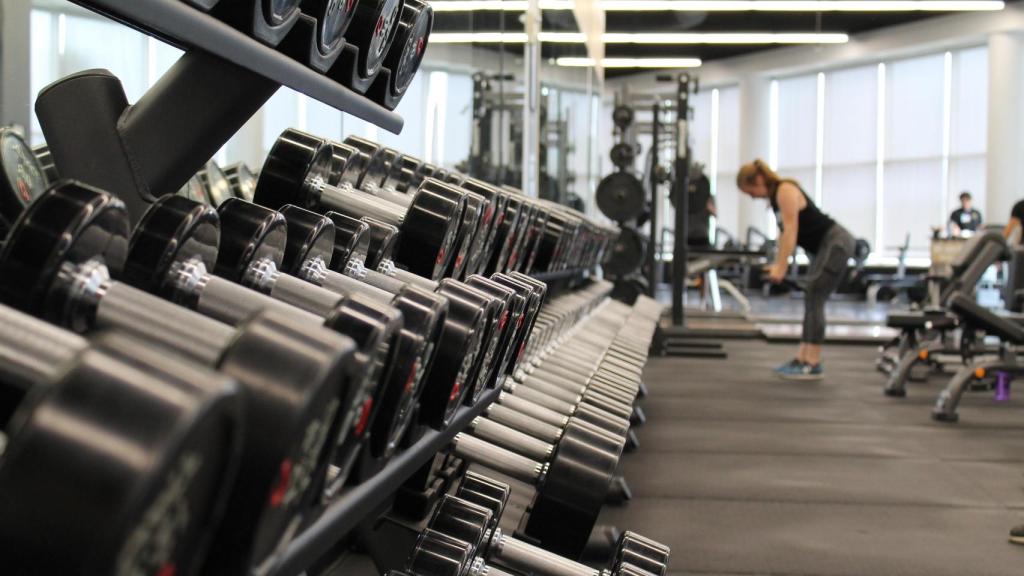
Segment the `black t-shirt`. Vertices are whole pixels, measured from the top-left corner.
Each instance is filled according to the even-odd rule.
[[[967,211],[960,208],[951,213],[950,222],[957,225],[962,231],[976,231],[980,228],[982,220],[982,215],[978,210],[974,209]]]
[[[782,182],[788,182],[795,185],[804,197],[807,205],[798,214],[797,244],[808,253],[813,255],[817,253],[826,234],[835,224],[834,220],[818,208],[796,181],[788,180]],[[779,230],[783,231],[783,219],[777,201],[777,189],[769,197],[772,208],[776,215]]]

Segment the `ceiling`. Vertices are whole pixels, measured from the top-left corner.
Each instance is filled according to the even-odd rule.
[[[852,35],[882,28],[950,14],[946,12],[885,12],[881,13],[843,12],[812,13],[808,12],[666,12],[615,11],[606,13],[606,31],[639,33],[672,32],[838,32]],[[605,57],[697,57],[706,62],[779,47],[775,45],[721,45],[607,44]],[[462,13],[442,12],[435,14],[434,32],[523,32],[522,13],[511,12],[479,11]],[[543,31],[575,32],[579,30],[571,11],[544,11]],[[542,57],[587,56],[584,45],[544,43],[542,47]],[[616,76],[637,72],[630,69],[608,69],[605,75]],[[504,50],[521,54],[522,45],[505,45]],[[495,44],[477,44],[476,46],[497,49],[503,48]]]

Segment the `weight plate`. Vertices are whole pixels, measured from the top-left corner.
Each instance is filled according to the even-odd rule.
[[[616,172],[605,177],[599,182],[596,193],[596,202],[601,212],[614,221],[623,222],[637,218],[644,210],[646,202],[646,194],[642,183],[634,175],[624,172]]]
[[[631,125],[634,119],[634,112],[632,108],[621,104],[614,107],[612,114],[613,123],[621,129],[624,129]]]
[[[3,177],[0,183],[0,219],[10,226],[31,202],[45,191],[48,185],[48,180],[41,165],[35,155],[21,136],[10,128],[2,128],[0,132],[0,163],[3,169]]]
[[[639,270],[644,262],[648,245],[648,239],[632,228],[623,227],[618,237],[612,246],[609,256],[603,264],[604,271],[610,275],[622,277],[633,273]]]
[[[620,142],[616,144],[611,148],[610,157],[612,164],[621,169],[629,168],[633,166],[636,154],[635,148],[629,144]]]

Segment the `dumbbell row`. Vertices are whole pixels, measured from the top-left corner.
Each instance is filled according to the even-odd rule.
[[[418,284],[438,291],[438,295],[427,293],[401,281],[399,276],[359,269],[361,252],[327,237],[335,221],[291,206],[276,213],[236,199],[224,200],[219,214],[181,197],[158,202],[128,242],[127,224],[118,217],[117,202],[97,191],[65,183],[52,190],[43,208],[24,218],[15,237],[38,241],[48,235],[75,239],[71,245],[36,251],[50,257],[45,266],[59,266],[59,273],[40,269],[33,280],[10,282],[5,298],[20,289],[31,292],[22,303],[42,315],[80,331],[113,328],[172,348],[195,361],[221,368],[232,340],[230,323],[241,331],[265,321],[264,335],[269,341],[278,328],[277,313],[296,321],[282,332],[301,341],[314,326],[325,325],[352,338],[336,335],[345,345],[343,364],[359,367],[338,370],[325,421],[303,435],[306,464],[315,461],[317,470],[295,484],[310,486],[325,482],[327,463],[334,461],[331,477],[338,489],[355,448],[344,442],[365,440],[365,432],[374,422],[373,406],[382,406],[382,390],[419,389],[400,385],[425,376],[432,355],[425,343],[439,337],[446,322],[439,303],[460,295],[475,302],[465,309],[490,309],[485,320],[475,320],[488,330],[484,352],[471,355],[472,372],[463,398],[471,404],[486,387],[503,386],[528,347],[527,335],[534,329],[543,292],[526,276],[468,277],[466,284],[417,278]],[[6,243],[3,261],[4,271],[32,269],[30,240]],[[252,565],[268,558],[281,537],[270,534],[253,541],[254,555],[236,561]],[[47,215],[83,214],[88,205],[89,222],[67,221],[59,234],[47,228]],[[395,417],[384,433],[369,436],[389,439],[381,451],[393,451],[403,428]],[[249,350],[273,366],[273,342],[257,341]],[[128,283],[202,311],[196,315],[142,293]],[[331,270],[330,256],[345,252],[344,271]],[[239,381],[248,378],[254,389],[260,383],[243,366],[236,369]],[[346,217],[345,225],[367,232],[371,224]],[[124,264],[126,285],[109,280]],[[320,503],[320,496],[302,497],[309,509]],[[396,401],[408,408],[413,391]],[[419,312],[422,316],[412,325],[405,322]],[[320,494],[318,486],[298,493]],[[322,329],[316,333],[323,338],[334,332]],[[408,363],[396,370],[398,356]],[[402,310],[397,298],[408,295]],[[282,531],[295,524],[293,514]],[[298,274],[302,270],[315,270],[316,274]],[[310,373],[321,374],[311,363]],[[60,303],[59,310],[44,309]],[[287,475],[293,476],[291,459]]]
[[[602,569],[592,568],[505,534],[498,526],[511,492],[509,486],[477,473],[468,472],[452,495],[442,496],[425,529],[420,535],[404,567],[405,573],[417,576],[461,576],[465,574],[502,574],[504,569],[520,574],[535,574],[539,576],[596,576],[616,574],[642,574],[662,576],[667,573],[670,551],[667,547],[635,533],[627,532],[621,536],[607,568]]]

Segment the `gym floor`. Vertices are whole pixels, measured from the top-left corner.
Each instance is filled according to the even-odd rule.
[[[638,430],[641,448],[623,459],[622,467],[635,497],[626,507],[605,509],[601,523],[627,527],[672,546],[672,573],[691,575],[853,576],[857,575],[998,576],[1020,575],[1024,566],[1024,549],[1007,543],[1008,528],[1024,520],[1024,390],[1010,403],[995,405],[988,393],[969,393],[961,404],[959,424],[933,423],[929,410],[943,384],[941,377],[911,385],[907,399],[888,398],[880,392],[884,376],[874,369],[876,349],[870,346],[831,346],[826,349],[827,380],[816,384],[777,381],[769,371],[794,352],[792,345],[772,345],[759,340],[726,340],[727,360],[652,357],[647,367],[646,425]]]

